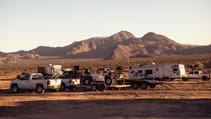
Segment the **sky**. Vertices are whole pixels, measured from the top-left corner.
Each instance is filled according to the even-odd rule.
[[[50,46],[54,47],[59,46],[65,46],[70,44],[75,41],[85,40],[92,37],[105,36],[109,36],[120,31],[125,30],[131,32],[137,37],[141,37],[148,32],[153,32],[164,35],[179,43],[198,45],[207,45],[211,44],[211,0],[0,0],[0,51],[7,52],[12,52],[20,50],[29,50],[37,47],[41,45],[44,46]]]

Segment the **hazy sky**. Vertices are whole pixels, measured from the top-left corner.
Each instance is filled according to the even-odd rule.
[[[211,0],[0,0],[0,51],[8,52],[20,50],[27,50],[35,48],[40,45],[49,46],[63,46],[68,45],[75,41],[83,40],[91,37],[100,36],[108,36],[113,34],[122,30],[126,30],[133,33],[137,37],[141,37],[148,32],[153,32],[165,35],[170,38],[180,43],[191,44],[206,45],[211,44]]]

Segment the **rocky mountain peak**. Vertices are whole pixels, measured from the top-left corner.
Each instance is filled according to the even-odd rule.
[[[27,58],[29,59],[34,58],[38,58],[44,56],[58,56],[68,58],[66,57],[73,58],[85,58],[120,59],[126,59],[129,57],[135,57],[150,56],[168,54],[185,54],[210,53],[211,45],[209,46],[198,46],[186,45],[180,44],[163,35],[157,34],[153,32],[149,32],[142,37],[141,38],[137,38],[131,33],[127,31],[121,31],[119,32],[107,37],[96,37],[81,41],[78,41],[66,46],[62,47],[55,47],[41,46],[36,48],[29,51],[20,51],[12,53],[13,54],[18,54],[18,57],[14,56],[7,56],[6,57],[7,53],[0,52],[0,57],[3,57],[4,61],[2,59],[2,62],[16,62],[15,58],[16,59]]]
[[[117,33],[116,33],[109,37],[115,40],[121,40],[119,41],[123,40],[126,40],[131,39],[136,37],[131,33],[127,31],[121,31]]]
[[[144,41],[149,41],[161,43],[165,43],[178,44],[176,42],[163,35],[157,34],[153,32],[149,32],[145,34],[141,39]]]

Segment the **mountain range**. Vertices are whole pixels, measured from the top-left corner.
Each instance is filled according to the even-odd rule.
[[[35,55],[36,57],[41,56],[58,56],[68,58],[90,58],[111,59],[124,59],[130,57],[148,57],[158,55],[164,55],[175,54],[179,55],[196,54],[204,54],[211,53],[211,45],[204,46],[196,45],[187,45],[178,43],[171,39],[163,35],[158,34],[153,32],[146,33],[144,36],[139,38],[134,36],[133,34],[127,31],[121,31],[119,32],[107,37],[95,37],[85,40],[73,42],[72,44],[62,47],[56,47],[40,46],[34,49],[27,51],[21,51],[10,53],[8,54],[16,54],[22,56],[33,56]],[[7,53],[0,52],[0,56],[4,57],[8,55]],[[29,54],[33,54],[34,55],[29,55]]]

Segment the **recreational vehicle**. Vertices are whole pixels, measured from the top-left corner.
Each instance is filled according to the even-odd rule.
[[[185,66],[182,64],[157,64],[154,63],[150,64],[142,65],[130,66],[128,70],[128,74],[130,79],[147,79],[164,80],[171,80],[179,78],[181,79],[187,77],[186,75]]]

